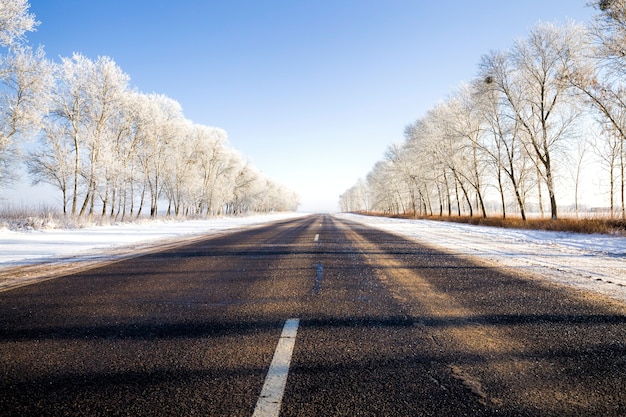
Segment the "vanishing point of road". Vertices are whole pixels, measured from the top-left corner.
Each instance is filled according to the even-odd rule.
[[[522,276],[508,274],[388,233],[328,215],[312,215],[212,237],[0,293],[0,416],[559,416],[626,416],[626,306],[600,296],[569,289]]]

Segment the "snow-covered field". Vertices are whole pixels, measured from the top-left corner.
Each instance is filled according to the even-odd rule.
[[[605,294],[622,301],[626,301],[626,237],[505,229],[443,222],[381,218],[342,214],[334,216],[359,222],[404,236],[414,240],[503,268],[529,274],[537,278]],[[81,269],[99,262],[110,261],[151,250],[157,245],[162,248],[198,237],[283,219],[307,215],[302,213],[285,214],[177,222],[170,221],[127,224],[71,230],[52,230],[15,232],[0,228],[0,290],[28,283],[45,275],[49,276]],[[17,267],[21,270],[19,276],[14,273]]]
[[[431,246],[478,260],[497,267],[527,274],[542,279],[604,294],[621,301],[626,301],[626,238],[614,236],[508,229],[453,223],[422,220],[407,220],[340,214],[339,217],[356,221],[381,229],[398,234]]]

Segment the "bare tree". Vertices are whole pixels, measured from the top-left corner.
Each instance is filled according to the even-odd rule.
[[[572,95],[568,76],[575,72],[575,68],[584,43],[584,28],[573,24],[562,27],[547,23],[541,23],[531,30],[529,37],[518,41],[510,53],[511,65],[510,71],[506,73],[510,81],[500,83],[506,87],[505,96],[523,131],[523,143],[529,155],[533,160],[548,190],[552,220],[558,216],[554,166],[557,162],[554,157],[562,142],[567,139],[574,121],[580,112]]]
[[[583,93],[588,103],[596,110],[607,144],[594,147],[598,150],[604,150],[600,156],[605,162],[608,155],[612,160],[615,151],[623,149],[626,138],[626,84],[623,79],[626,74],[626,2],[622,0],[595,0],[590,3],[600,11],[590,26],[590,41],[587,45],[589,52],[569,78],[572,84]],[[621,208],[622,218],[626,218],[625,197],[626,172],[623,163],[616,165],[611,161],[609,171],[611,188],[610,195],[610,203],[613,213],[614,195],[615,169],[620,168]],[[614,149],[609,154],[605,153],[607,149]]]
[[[598,58],[603,59],[613,74],[626,74],[626,0],[592,0],[589,4],[601,12],[594,19],[591,26],[592,32],[600,49],[596,52]]]
[[[503,217],[506,217],[506,207],[505,186],[502,180],[503,174],[509,181],[518,209],[523,220],[527,218],[522,182],[528,171],[527,158],[521,143],[521,137],[522,133],[519,119],[508,103],[510,100],[518,101],[518,97],[507,97],[517,93],[511,86],[512,81],[509,76],[511,62],[507,54],[500,52],[492,52],[482,57],[480,67],[480,78],[474,82],[480,104],[478,108],[482,111],[486,126],[486,144],[483,149],[491,159],[495,167],[497,184],[500,194]]]

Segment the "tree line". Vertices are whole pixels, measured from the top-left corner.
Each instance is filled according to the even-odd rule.
[[[169,215],[214,215],[297,210],[298,198],[296,194],[263,175],[228,144],[226,131],[219,128],[196,124],[186,118],[179,103],[165,95],[141,93],[130,87],[128,75],[109,57],[99,57],[93,60],[78,53],[55,62],[48,60],[42,48],[34,49],[27,44],[24,33],[34,30],[38,23],[29,11],[27,0],[0,0],[0,44],[6,51],[0,58],[0,81],[3,87],[0,101],[0,188],[12,185],[16,180],[17,164],[24,164],[34,184],[45,183],[54,187],[60,194],[64,214],[78,216],[101,214],[121,218],[149,213],[152,218],[164,211]],[[22,145],[34,137],[38,144],[25,152]]]
[[[605,179],[608,211],[625,219],[626,167],[626,32],[626,0],[595,0],[591,4],[598,12],[592,21],[585,25],[573,23],[563,25],[539,23],[507,50],[489,52],[481,57],[476,76],[456,89],[443,101],[406,127],[403,143],[390,145],[382,160],[376,163],[365,179],[360,180],[339,197],[342,211],[372,211],[399,214],[459,216],[463,215],[487,217],[491,211],[505,217],[512,212],[526,219],[530,211],[544,213],[554,219],[558,217],[562,199],[559,195],[568,194],[578,212],[581,196],[581,181],[585,175],[596,175],[592,167],[599,166]],[[570,186],[565,190],[566,176]]]

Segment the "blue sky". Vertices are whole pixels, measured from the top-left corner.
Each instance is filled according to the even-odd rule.
[[[474,77],[481,54],[510,47],[516,38],[526,36],[530,28],[539,20],[565,23],[569,19],[587,23],[596,11],[586,6],[587,0],[528,0],[524,1],[480,0],[433,1],[369,0],[259,0],[255,1],[235,0],[30,0],[31,10],[42,24],[28,38],[32,45],[44,45],[48,57],[54,60],[77,51],[93,59],[100,55],[110,56],[131,78],[131,84],[143,93],[160,92],[180,102],[187,117],[197,123],[221,127],[228,131],[230,143],[265,174],[300,194],[303,211],[336,211],[339,195],[368,173],[390,144],[402,141],[404,127],[419,117],[461,83]]]

